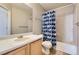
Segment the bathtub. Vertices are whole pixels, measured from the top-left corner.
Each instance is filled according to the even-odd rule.
[[[57,41],[56,51],[57,50],[58,50],[72,55],[76,55],[77,53],[77,47],[74,45],[69,44]]]

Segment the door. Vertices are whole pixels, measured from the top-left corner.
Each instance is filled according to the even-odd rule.
[[[0,37],[3,36],[9,35],[8,34],[8,11],[5,9],[1,7],[0,8]]]

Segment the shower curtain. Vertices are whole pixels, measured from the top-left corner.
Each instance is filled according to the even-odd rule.
[[[56,46],[56,24],[55,11],[48,11],[42,14],[42,31],[43,37],[43,41],[50,41],[52,43],[52,47]]]

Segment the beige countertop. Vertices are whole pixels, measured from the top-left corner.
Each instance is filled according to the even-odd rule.
[[[18,39],[16,38],[18,37],[7,39],[3,39],[1,40],[0,38],[0,54],[3,54],[15,49],[30,43],[34,41],[38,40],[43,37],[41,36],[43,35],[37,35],[32,34],[28,35],[24,35],[24,38]]]

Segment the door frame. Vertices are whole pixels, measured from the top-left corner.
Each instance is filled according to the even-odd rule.
[[[6,34],[10,35],[11,33],[11,11],[5,6],[1,4],[0,3],[0,7],[6,10],[7,12],[8,10],[8,33]]]

